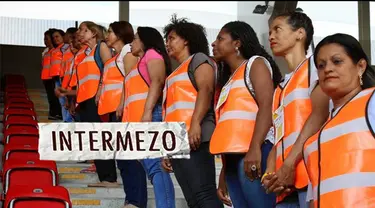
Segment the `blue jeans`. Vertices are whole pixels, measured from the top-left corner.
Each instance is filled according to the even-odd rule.
[[[124,191],[126,195],[125,204],[131,204],[136,206],[140,208],[147,208],[147,199],[148,201],[147,192],[147,187],[146,174],[140,162],[136,160],[117,160],[117,167],[119,168],[123,184]]]
[[[64,122],[72,122],[74,121],[73,117],[69,112],[69,110],[65,108],[65,97],[59,97],[59,101],[61,106],[62,112],[62,117]],[[57,79],[59,80],[56,80],[55,85],[56,89],[58,87],[61,87],[61,79]]]
[[[155,159],[144,159],[140,161],[144,168],[147,174],[149,179],[153,185],[155,195],[156,207],[159,208],[175,208],[175,195],[173,183],[169,173],[165,172],[161,167],[161,158],[157,158]],[[162,106],[157,104],[154,108],[152,115],[152,122],[162,122]]]
[[[126,196],[125,200],[125,204],[131,204],[136,206],[140,208],[146,208],[148,199],[147,194],[147,187],[146,174],[142,165],[138,160],[117,160],[117,166],[120,171],[120,173],[123,183],[123,188]],[[121,118],[116,118],[116,112],[109,113],[109,122],[121,122]]]
[[[298,191],[298,202],[282,202],[276,205],[276,208],[309,208],[309,202],[306,201],[307,193],[307,191]]]
[[[260,179],[254,180],[252,183],[246,175],[244,169],[244,154],[226,154],[225,157],[226,166],[225,173],[225,178],[230,197],[233,204],[234,208],[274,208],[276,203],[276,195],[272,193],[270,194],[266,194],[265,190],[262,186]],[[266,168],[267,157],[273,146],[273,144],[266,140],[262,145],[261,149],[262,153],[262,159],[261,164],[262,172],[263,174]]]

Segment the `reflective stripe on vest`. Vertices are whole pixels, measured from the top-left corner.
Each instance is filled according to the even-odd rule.
[[[103,115],[107,113],[115,112],[119,105],[124,86],[124,77],[120,71],[116,63],[117,55],[105,63],[104,67],[102,81],[103,79],[102,86],[102,90],[99,101],[98,106],[98,114]]]
[[[96,46],[90,53],[89,55],[85,57],[83,61],[77,66],[77,78],[78,82],[77,99],[77,103],[80,103],[94,97],[96,94],[98,89],[100,77],[100,71],[95,61],[94,56],[96,48]]]
[[[69,84],[70,81],[73,75],[74,58],[74,55],[72,58],[65,63],[65,71],[62,81],[62,87],[66,89],[68,88]]]
[[[72,75],[70,81],[68,85],[68,88],[76,87],[77,85],[77,77],[76,73],[78,64],[82,62],[87,55],[86,56],[85,50],[86,50],[88,46],[86,45],[85,45],[75,54],[73,67],[72,70]]]
[[[62,44],[57,47],[58,48],[53,49],[51,56],[51,64],[50,73],[49,73],[51,77],[58,76],[60,75],[62,61],[63,57],[63,52],[62,54],[61,48],[65,45],[63,44]]]
[[[255,100],[249,91],[245,83],[245,71],[248,63],[243,63],[234,73],[226,86],[231,86],[226,100],[217,111],[217,115],[219,115],[218,121],[210,141],[210,151],[212,154],[229,153],[244,153],[248,151],[252,138],[253,133],[255,126],[255,121],[258,110],[258,107]]]
[[[43,80],[47,80],[52,79],[52,78],[49,74],[50,69],[51,53],[53,49],[50,49],[49,51],[44,54],[43,59],[42,65],[43,69],[42,67],[41,78]]]
[[[187,130],[189,130],[193,113],[194,112],[197,95],[197,92],[190,80],[188,73],[188,67],[192,59],[192,55],[184,62],[173,72],[167,77],[165,85],[163,92],[163,120],[167,122],[185,122]]]
[[[310,62],[307,58],[296,70],[283,89],[279,85],[275,91],[273,101],[273,113],[277,110],[281,104],[283,105],[284,117],[284,137],[277,142],[276,147],[276,170],[278,170],[282,165],[285,159],[291,150],[296,140],[312,110],[311,101],[309,94],[309,70]],[[306,187],[308,183],[308,176],[303,161],[301,161],[296,165],[295,186],[298,189]],[[282,201],[286,194],[277,196],[277,202]]]
[[[149,87],[142,77],[138,69],[139,61],[136,66],[126,75],[125,80],[125,99],[123,115],[122,122],[139,122],[141,121],[148,94]]]
[[[368,103],[373,95],[375,88],[370,88],[362,91],[340,109],[335,116],[331,117],[323,126],[320,131],[306,141],[304,145],[304,159],[308,172],[312,187],[315,207],[346,207],[350,208],[355,207],[375,207],[375,201],[373,200],[375,196],[375,166],[372,164],[375,157],[375,138],[371,131],[367,121],[367,113]]]
[[[74,59],[74,55],[71,50],[69,46],[63,53],[62,63],[61,64],[60,77],[64,77],[65,75],[65,73],[68,69],[69,71],[70,66],[69,65],[72,61]],[[69,74],[70,76],[70,73]]]

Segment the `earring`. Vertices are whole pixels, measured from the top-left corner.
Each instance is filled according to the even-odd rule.
[[[359,79],[361,87],[363,85],[362,74],[359,74]]]
[[[236,49],[237,55],[238,57],[240,55],[240,51],[239,51],[238,47],[234,48]]]

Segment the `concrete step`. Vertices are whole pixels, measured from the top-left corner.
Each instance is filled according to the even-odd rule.
[[[57,162],[58,172],[61,173],[68,173],[72,174],[76,173],[80,173],[80,171],[92,165],[92,163],[79,163],[75,161],[70,162],[66,161],[62,162]],[[219,175],[222,167],[222,165],[221,163],[217,158],[215,166],[216,168],[216,175]],[[119,169],[117,169],[117,172],[120,173]]]
[[[124,199],[121,200],[117,199],[90,199],[70,197],[73,205],[73,208],[123,208],[124,204]],[[175,201],[176,208],[188,208],[187,204],[185,200],[186,199],[176,199],[176,203]],[[147,208],[156,208],[155,201],[155,199],[149,197],[148,200]]]
[[[84,184],[63,183],[59,183],[60,186],[64,186],[69,192],[71,197],[81,198],[92,199],[106,198],[107,199],[123,199],[125,198],[125,194],[123,188],[123,186],[116,188],[96,188],[88,187]],[[178,186],[174,186],[175,192],[175,198],[184,198],[181,188]],[[155,196],[154,189],[152,185],[148,185],[147,190],[148,196],[154,198]]]
[[[100,182],[96,173],[59,173],[59,179],[60,183],[67,183],[86,184],[95,183]],[[179,184],[174,176],[174,174],[170,173],[173,184]],[[118,173],[117,177],[117,181],[119,184],[123,184],[121,176]],[[149,180],[148,179],[147,181],[150,186],[151,184]]]

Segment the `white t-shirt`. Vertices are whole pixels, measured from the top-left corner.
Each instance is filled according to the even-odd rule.
[[[256,58],[260,58],[263,59],[264,62],[269,70],[271,75],[271,80],[273,75],[272,70],[272,68],[268,60],[265,58],[261,56],[259,56],[255,55],[257,56],[252,56],[249,60],[247,66],[245,70],[245,81],[250,91],[253,95],[255,98],[255,91],[252,86],[252,84],[250,78],[250,72],[252,64]],[[271,127],[269,131],[266,136],[265,140],[269,140],[273,145],[275,141],[274,136],[274,129],[271,125]]]
[[[42,57],[44,57],[45,53],[46,53],[50,50],[49,49],[48,47],[44,49],[42,53]]]
[[[130,52],[131,52],[130,45],[131,44],[126,44],[122,49],[119,55],[116,60],[116,62],[122,74],[125,76],[125,72],[123,60],[125,55]]]

